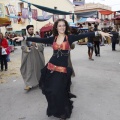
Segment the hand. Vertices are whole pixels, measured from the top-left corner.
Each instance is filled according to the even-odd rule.
[[[32,42],[33,47],[35,45],[37,44],[34,42]]]
[[[24,38],[22,37],[16,37],[12,38],[13,42],[14,40],[18,41],[16,42],[23,41]]]
[[[111,34],[100,31],[97,32],[106,40],[106,37],[111,38],[112,35]]]

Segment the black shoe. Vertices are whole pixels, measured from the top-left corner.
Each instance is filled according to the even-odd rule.
[[[77,96],[71,93],[69,93],[69,98],[77,98]]]
[[[7,71],[7,69],[4,70]]]
[[[1,69],[1,73],[3,70],[4,69]]]

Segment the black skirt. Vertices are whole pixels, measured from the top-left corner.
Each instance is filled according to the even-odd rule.
[[[67,73],[62,73],[54,71],[52,74],[51,71],[47,69],[46,65],[41,71],[41,78],[39,84],[39,86],[42,90],[42,92],[46,97],[48,103],[47,114],[49,116],[53,116],[59,118],[70,118],[72,112],[73,104],[72,106],[73,102],[73,101],[69,100],[72,98],[70,91],[71,80],[72,70],[71,68],[67,67]]]

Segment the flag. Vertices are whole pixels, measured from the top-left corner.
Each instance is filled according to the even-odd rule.
[[[27,19],[28,19],[29,15],[28,8],[22,8],[22,18]]]
[[[37,20],[38,12],[37,14],[37,9],[32,9],[32,18],[36,20]]]

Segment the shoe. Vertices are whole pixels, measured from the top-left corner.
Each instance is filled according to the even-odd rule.
[[[100,54],[97,55],[100,57]]]
[[[95,60],[91,58],[91,59],[88,60],[94,61]]]
[[[71,93],[69,93],[69,98],[77,98],[77,96]]]
[[[5,69],[6,72],[8,69]]]
[[[32,87],[31,86],[27,86],[23,89],[29,91]]]
[[[4,69],[1,69],[1,73],[3,70]]]

